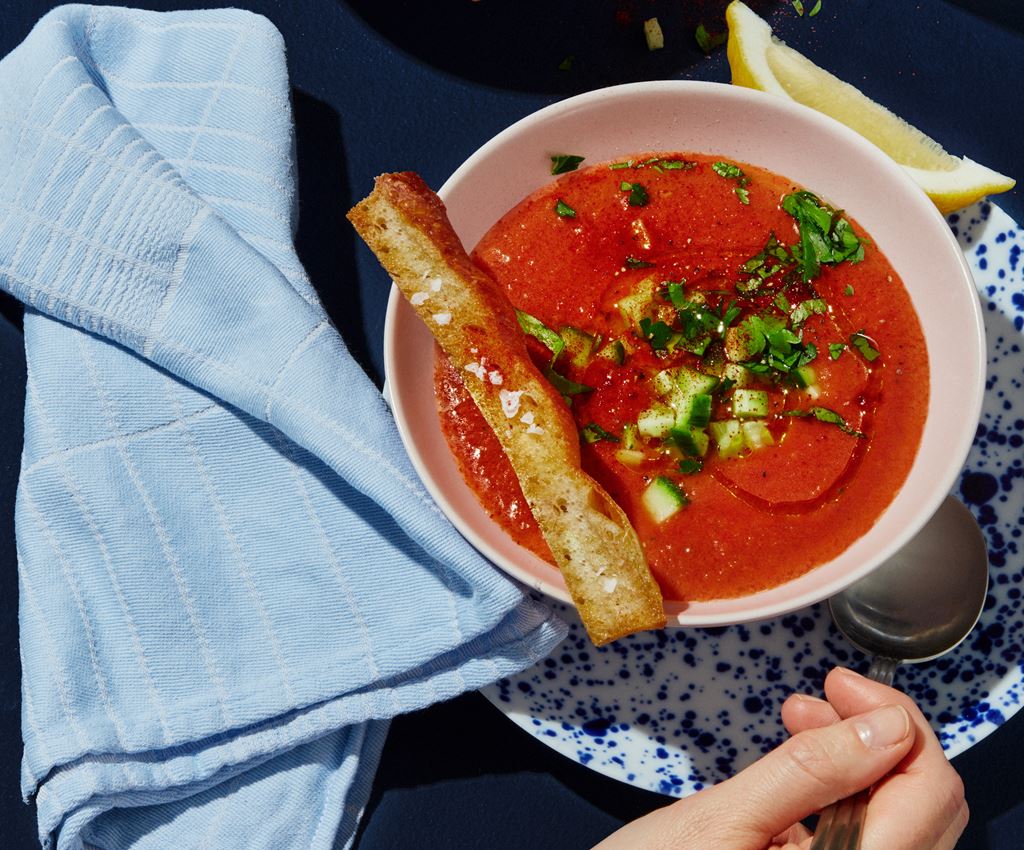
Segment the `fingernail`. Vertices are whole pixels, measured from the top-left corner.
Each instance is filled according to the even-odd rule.
[[[892,705],[877,709],[855,721],[854,727],[865,746],[874,750],[882,750],[893,746],[904,740],[908,735],[910,722],[908,714],[902,706]]]

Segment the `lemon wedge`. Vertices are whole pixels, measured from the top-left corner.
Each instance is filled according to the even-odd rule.
[[[726,11],[728,30],[727,54],[733,83],[789,98],[838,120],[872,142],[903,167],[944,214],[966,206],[987,195],[1007,191],[1015,185],[1014,180],[966,158],[953,157],[941,145],[856,89],[818,66],[773,36],[769,25],[740,0],[732,0]]]

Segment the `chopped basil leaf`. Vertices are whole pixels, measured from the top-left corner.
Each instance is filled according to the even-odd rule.
[[[782,204],[783,209],[797,221],[801,239],[790,251],[798,261],[804,282],[808,282],[818,276],[821,264],[837,264],[845,260],[856,263],[863,260],[865,239],[858,237],[840,211],[822,202],[811,192],[803,190],[784,196]]]
[[[584,161],[585,157],[581,156],[564,154],[551,155],[551,174],[556,175],[574,171]]]
[[[656,351],[666,350],[669,342],[672,338],[674,334],[670,326],[660,321],[653,321],[647,317],[640,320],[640,329],[645,339],[649,340],[651,347]]]
[[[803,3],[799,0],[792,0],[792,5],[796,11],[799,16],[803,16],[804,10]]]
[[[870,338],[866,336],[862,330],[851,334],[849,342],[851,346],[857,349],[866,360],[872,362],[880,356],[880,352],[872,346]]]
[[[705,27],[703,23],[699,23],[695,32],[695,38],[698,45],[702,51],[707,55],[715,48],[719,46],[725,42],[727,38],[727,33],[710,34]]]
[[[824,423],[834,425],[847,434],[860,438],[866,438],[865,434],[850,427],[840,415],[830,409],[822,407],[813,407],[805,411],[796,410],[784,411],[782,415],[796,417],[812,417]]]
[[[679,471],[684,474],[695,474],[700,472],[703,467],[703,461],[695,458],[686,458],[679,461],[678,464]]]
[[[584,393],[591,392],[593,388],[583,384],[577,383],[563,376],[556,372],[549,366],[544,372],[545,376],[552,385],[564,396],[569,397]]]
[[[744,205],[749,205],[749,193],[747,189],[743,187],[738,187],[733,190],[740,200]]]
[[[690,170],[696,167],[696,162],[684,160],[666,160],[662,159],[657,163],[663,170]]]
[[[774,299],[774,303],[782,312],[787,313],[790,311],[790,303],[783,293],[779,293]]]
[[[838,360],[847,347],[844,343],[829,343],[829,352],[831,359]]]
[[[589,443],[594,443],[602,440],[617,443],[621,442],[618,437],[610,433],[594,422],[590,422],[580,431],[580,435],[584,442]]]
[[[558,199],[555,206],[556,213],[561,217],[575,218],[577,214],[575,210],[565,203],[562,199]]]
[[[633,167],[635,161],[631,160],[622,162],[614,163],[609,166],[609,169],[614,170],[624,169]]]
[[[714,392],[719,395],[723,396],[736,385],[737,382],[731,378],[723,378],[715,389]]]
[[[810,316],[815,315],[826,314],[828,310],[828,306],[822,298],[804,300],[794,309],[791,315],[791,321],[794,327],[802,325]]]
[[[571,70],[574,60],[574,55],[569,55],[564,58],[558,65],[558,70],[563,71],[567,71]]]
[[[631,269],[640,269],[654,267],[655,263],[648,262],[634,257],[630,255],[625,258],[624,264]]]
[[[813,17],[817,15],[821,8],[822,4],[822,0],[817,0],[817,1],[809,13],[808,17]]]
[[[804,344],[799,336],[790,329],[784,319],[770,315],[750,315],[738,327],[741,343],[749,359],[739,364],[758,374],[792,382],[792,372],[817,358],[817,348],[811,343]]]
[[[720,176],[726,179],[738,179],[744,176],[743,172],[739,167],[734,164],[722,161],[718,161],[712,164],[712,169]]]
[[[866,335],[863,329],[850,335],[850,345],[858,349],[864,357],[870,361],[877,359],[881,354],[872,344],[871,338]]]
[[[849,296],[854,296],[854,287],[848,283],[844,290],[844,295]]]
[[[620,184],[620,190],[624,192],[628,191],[630,193],[628,201],[630,206],[643,206],[647,205],[649,198],[647,191],[643,185],[639,183],[630,183],[623,180]]]
[[[552,352],[551,365],[555,363],[564,348],[564,342],[561,336],[556,332],[542,323],[539,319],[523,311],[517,309],[516,314],[518,322],[524,333],[537,339]]]

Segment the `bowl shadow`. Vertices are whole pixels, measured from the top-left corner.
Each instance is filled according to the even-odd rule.
[[[701,22],[711,34],[725,33],[725,0],[704,0],[698,3],[681,3],[664,0],[593,0],[585,5],[569,0],[549,0],[545,3],[453,0],[429,3],[406,0],[341,0],[386,40],[424,64],[465,80],[505,90],[566,95],[601,87],[640,80],[671,79],[686,73],[705,57],[694,36]],[[647,50],[642,22],[656,16],[665,36],[665,50]],[[784,4],[779,0],[747,0],[754,11],[763,15]]]

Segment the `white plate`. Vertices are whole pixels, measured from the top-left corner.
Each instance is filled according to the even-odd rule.
[[[716,629],[688,629],[636,635],[599,650],[592,646],[570,608],[553,603],[572,628],[567,641],[540,665],[483,691],[513,721],[562,754],[611,777],[656,792],[684,796],[734,773],[782,741],[786,734],[778,717],[782,701],[794,691],[820,695],[825,674],[837,663],[863,669],[867,664],[832,627],[826,609],[821,604],[774,620]],[[1016,712],[1024,698],[1022,597],[1024,593],[1024,290],[1024,232],[999,208],[983,202],[949,219],[969,261],[982,299],[988,342],[988,375],[981,426],[954,492],[971,507],[988,537],[992,581],[987,606],[975,631],[957,650],[938,661],[899,669],[895,682],[922,706],[951,758],[989,734]]]

